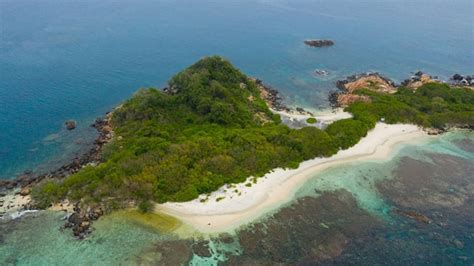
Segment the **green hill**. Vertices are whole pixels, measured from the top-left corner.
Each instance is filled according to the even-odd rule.
[[[199,194],[212,192],[225,184],[241,182],[250,176],[261,176],[277,167],[295,168],[302,161],[321,156],[330,156],[357,143],[375,124],[382,117],[387,117],[389,122],[412,122],[427,126],[443,124],[446,116],[465,114],[473,103],[456,100],[456,107],[450,98],[446,99],[437,94],[427,95],[442,104],[452,106],[449,113],[426,118],[422,102],[419,107],[413,95],[403,91],[394,95],[384,95],[366,91],[374,100],[370,103],[357,103],[348,108],[355,114],[354,119],[344,119],[331,124],[324,131],[311,126],[297,130],[289,128],[280,122],[280,117],[271,113],[263,100],[255,83],[221,57],[214,56],[205,58],[174,76],[170,81],[166,92],[154,89],[141,89],[134,96],[113,112],[112,121],[115,136],[113,141],[106,145],[102,156],[104,162],[97,166],[89,166],[62,181],[47,181],[34,190],[33,196],[38,205],[45,206],[60,199],[81,200],[85,204],[100,203],[116,209],[131,201],[137,202],[144,211],[149,208],[150,202],[185,201],[196,198]],[[472,91],[463,91],[467,96],[472,97]]]

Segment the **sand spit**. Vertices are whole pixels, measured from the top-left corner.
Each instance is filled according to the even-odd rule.
[[[244,183],[225,186],[209,195],[201,197],[192,201],[181,203],[166,203],[157,205],[155,210],[178,218],[184,223],[203,233],[216,233],[231,230],[257,218],[291,200],[295,192],[312,176],[322,170],[341,164],[360,160],[377,159],[384,159],[390,156],[396,144],[415,141],[429,136],[420,128],[413,125],[398,124],[390,125],[383,123],[378,123],[374,129],[369,132],[367,136],[352,148],[341,151],[329,158],[318,158],[302,162],[299,168],[290,170],[276,169],[262,177],[254,184],[252,176]]]

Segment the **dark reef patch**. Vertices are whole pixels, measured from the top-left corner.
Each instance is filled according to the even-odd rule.
[[[353,239],[370,233],[373,228],[380,228],[384,227],[379,219],[358,208],[357,203],[350,193],[344,190],[333,192],[328,192],[317,198],[308,197],[302,198],[292,205],[281,210],[261,223],[255,224],[246,228],[239,232],[238,237],[244,253],[240,256],[231,256],[227,263],[231,265],[266,264],[283,263],[308,263],[321,262],[332,259],[342,254]]]

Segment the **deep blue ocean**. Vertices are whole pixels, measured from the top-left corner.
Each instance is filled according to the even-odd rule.
[[[357,0],[283,1],[278,0],[234,1],[62,1],[0,0],[0,178],[11,178],[27,170],[46,171],[85,150],[95,137],[95,132],[89,126],[94,120],[130,96],[140,87],[163,87],[172,75],[204,56],[217,54],[228,58],[245,73],[259,78],[282,92],[287,103],[316,109],[328,107],[327,93],[335,88],[335,80],[357,72],[378,71],[399,82],[419,69],[446,80],[453,73],[474,74],[474,5],[472,0]],[[336,44],[331,48],[313,49],[305,46],[302,41],[308,38],[326,38],[334,40]],[[78,129],[68,132],[63,125],[66,119],[78,120]],[[319,78],[311,74],[315,69],[324,69],[330,72],[329,77]]]

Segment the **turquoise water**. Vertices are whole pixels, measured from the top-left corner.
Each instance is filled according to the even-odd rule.
[[[74,238],[71,231],[67,229],[63,231],[59,228],[65,223],[61,219],[65,214],[49,212],[42,212],[30,215],[8,224],[0,224],[0,229],[3,235],[0,244],[0,265],[10,264],[15,265],[115,265],[119,263],[130,263],[135,262],[138,251],[144,250],[156,241],[175,238],[172,234],[165,235],[151,227],[119,217],[106,217],[94,223],[95,231],[85,241],[79,241]]]
[[[464,150],[455,144],[455,141],[461,139],[469,139],[474,141],[474,132],[459,131],[448,133],[434,139],[427,139],[408,145],[398,145],[390,157],[384,160],[367,160],[362,163],[358,162],[347,163],[341,167],[334,167],[320,173],[318,173],[297,192],[297,198],[308,196],[319,196],[322,192],[333,191],[343,189],[350,192],[357,202],[359,207],[383,219],[390,220],[389,212],[391,208],[377,189],[377,183],[392,179],[397,177],[394,171],[397,167],[403,166],[399,159],[406,157],[424,162],[433,163],[431,157],[432,153],[454,156],[469,161],[474,162],[474,153]]]
[[[340,264],[355,263],[373,264],[380,263],[396,264],[402,259],[409,264],[429,263],[471,265],[473,261],[474,243],[474,204],[474,192],[462,189],[468,188],[474,179],[474,132],[459,131],[411,144],[398,145],[391,156],[385,160],[369,160],[346,164],[317,173],[298,191],[293,201],[253,223],[224,235],[204,236],[190,232],[167,230],[163,221],[156,228],[121,216],[104,217],[94,224],[96,230],[83,241],[75,240],[70,231],[59,232],[61,213],[39,212],[7,224],[0,222],[0,264],[31,265],[67,265],[168,264],[213,265],[223,261],[232,265],[271,263],[319,262]],[[415,210],[433,219],[433,224],[425,225],[396,214],[393,209]],[[453,244],[455,240],[461,241],[463,247]]]
[[[206,55],[219,54],[229,59],[246,73],[258,77],[283,92],[287,103],[316,108],[327,108],[327,92],[335,88],[334,81],[356,72],[379,71],[399,81],[419,69],[445,79],[456,72],[470,74],[474,70],[473,4],[471,0],[435,1],[374,0],[266,1],[262,0],[236,1],[97,1],[28,0],[17,1],[0,1],[0,178],[10,178],[26,170],[46,171],[87,149],[95,135],[89,124],[132,94],[137,88],[151,86],[162,87],[173,74]],[[301,43],[305,38],[331,38],[337,45],[327,49],[312,49]],[[68,119],[78,120],[78,129],[67,133],[62,123]],[[316,68],[329,70],[330,76],[316,79],[311,73]]]

